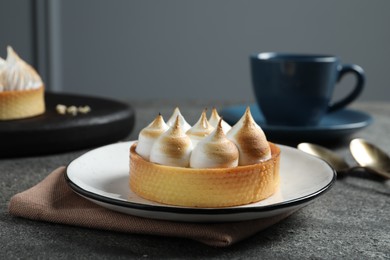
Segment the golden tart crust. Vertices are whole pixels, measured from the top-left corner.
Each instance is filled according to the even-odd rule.
[[[280,178],[279,174],[280,154],[280,148],[273,143],[269,143],[272,155],[270,159],[258,164],[228,168],[214,168],[200,169],[166,166],[152,163],[144,159],[135,152],[136,143],[130,147],[130,172],[129,185],[133,192],[142,197],[149,200],[161,203],[179,206],[196,207],[209,207],[213,208],[234,206],[248,204],[262,200],[270,196],[278,189]]]
[[[44,90],[44,85],[36,89],[24,90],[6,91],[0,92],[0,120],[6,120],[19,119],[31,117],[39,115],[45,113]]]

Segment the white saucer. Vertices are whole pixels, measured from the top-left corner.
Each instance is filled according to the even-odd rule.
[[[128,186],[129,170],[129,148],[134,141],[103,146],[88,152],[71,162],[67,167],[65,177],[70,186],[75,192],[93,202],[106,208],[128,214],[149,218],[178,221],[201,222],[216,222],[239,221],[269,217],[301,208],[330,188],[336,179],[336,172],[324,161],[291,147],[280,145],[281,151],[281,162],[280,169],[281,181],[279,190],[268,199],[255,203],[236,207],[216,208],[197,208],[179,207],[161,204],[143,199],[131,191]]]

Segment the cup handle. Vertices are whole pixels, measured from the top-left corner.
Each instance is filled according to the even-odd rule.
[[[336,110],[338,110],[344,107],[356,99],[361,93],[363,89],[365,82],[365,76],[364,71],[360,66],[353,64],[346,64],[340,66],[341,68],[339,71],[338,78],[338,82],[340,81],[342,77],[348,73],[353,73],[356,77],[357,81],[355,86],[351,93],[347,96],[331,105],[328,108],[328,112],[332,112]]]

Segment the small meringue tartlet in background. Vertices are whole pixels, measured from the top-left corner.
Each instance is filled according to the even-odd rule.
[[[206,118],[206,111],[203,111],[197,123],[185,132],[182,124],[187,123],[177,108],[174,113],[175,120],[167,130],[157,127],[160,131],[157,138],[145,138],[152,125],[162,125],[159,116],[150,124],[140,132],[139,140],[130,147],[130,172],[129,185],[132,191],[143,198],[160,203],[178,206],[212,208],[225,207],[249,204],[268,198],[278,189],[280,180],[279,173],[280,151],[279,146],[267,141],[265,134],[252,118],[249,107],[241,118],[226,134],[223,125],[223,119],[218,116],[218,123],[213,127]],[[150,147],[150,159],[141,151],[148,150],[141,147]],[[201,133],[199,140],[190,138],[194,133]]]
[[[21,59],[12,48],[13,47],[7,46],[7,57],[5,60],[0,57],[0,120],[4,120],[21,119],[36,116],[45,113],[44,89],[44,85],[39,75],[34,68]]]

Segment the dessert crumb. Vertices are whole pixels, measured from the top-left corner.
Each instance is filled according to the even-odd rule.
[[[88,105],[75,107],[77,106],[74,105],[68,106],[61,104],[57,104],[56,106],[56,110],[58,114],[64,115],[69,114],[73,116],[77,116],[78,113],[82,114],[86,114],[90,112],[91,110],[91,109]]]
[[[77,112],[77,107],[75,106],[71,106],[67,107],[67,110],[66,110],[68,114],[70,114],[74,116],[76,116],[78,111]]]
[[[89,113],[91,110],[92,109],[88,106],[81,106],[79,107],[78,108],[78,112],[82,113],[83,114]]]
[[[57,104],[56,109],[57,113],[62,114],[60,115],[65,115],[66,113],[66,106],[62,104]]]

